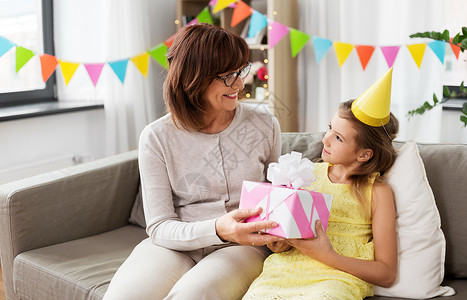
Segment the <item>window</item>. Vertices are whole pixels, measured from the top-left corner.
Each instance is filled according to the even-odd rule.
[[[0,0],[0,36],[6,41],[13,44],[13,47],[0,57],[0,107],[4,107],[17,105],[34,103],[54,100],[54,93],[55,75],[50,76],[46,83],[43,82],[39,55],[44,53],[54,55],[53,40],[53,0]],[[16,73],[16,45],[34,52],[34,56]]]
[[[457,59],[453,52],[449,46],[446,50],[445,60],[444,85],[447,86],[453,86],[458,88],[462,81],[464,81],[464,85],[467,85],[467,51],[460,52]],[[467,4],[465,0],[445,0],[445,29],[449,30],[450,36],[454,37],[457,33],[462,32],[462,27],[467,27],[467,14],[465,13],[467,10]]]

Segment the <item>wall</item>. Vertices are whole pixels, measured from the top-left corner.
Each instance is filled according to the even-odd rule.
[[[467,144],[467,127],[464,127],[462,123],[459,118],[461,114],[460,111],[448,110],[443,110],[442,117],[442,121],[443,127],[441,130],[442,134],[439,142],[446,143],[462,143]]]
[[[97,109],[85,111],[67,113],[2,122],[0,122],[0,138],[2,147],[0,147],[0,184],[30,175],[34,175],[38,172],[47,171],[62,167],[73,165],[72,157],[77,156],[87,160],[103,157],[105,152],[104,136],[105,132],[104,109]],[[46,161],[49,166],[43,166]]]

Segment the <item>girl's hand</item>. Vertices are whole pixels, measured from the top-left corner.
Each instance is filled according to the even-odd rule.
[[[269,229],[279,226],[275,221],[264,221],[244,223],[244,220],[249,217],[259,215],[262,210],[261,208],[251,209],[238,209],[228,213],[218,218],[215,224],[216,232],[220,239],[227,241],[236,242],[236,243],[245,245],[262,246],[271,243],[284,240],[283,238],[267,234],[258,234],[258,232],[264,229]]]
[[[276,241],[278,242],[274,242],[267,244],[267,246],[271,251],[276,252],[284,252],[290,250],[292,246],[285,241]]]
[[[287,240],[287,243],[296,248],[304,254],[316,260],[326,264],[332,256],[336,254],[327,236],[322,227],[321,223],[318,219],[315,223],[315,227],[318,237],[314,239],[291,239]]]

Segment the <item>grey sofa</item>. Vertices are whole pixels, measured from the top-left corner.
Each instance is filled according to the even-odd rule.
[[[101,299],[114,273],[130,253],[136,244],[146,237],[144,228],[128,223],[139,184],[139,177],[136,151],[126,153],[7,184],[0,187],[0,255],[7,299],[61,300],[68,299]],[[457,294],[448,299],[467,299],[467,145],[419,144],[420,150],[442,219],[442,226],[447,242],[445,284],[454,288]],[[302,152],[305,157],[312,159],[320,156],[322,133],[283,133],[283,154],[293,150]],[[390,299],[383,297],[373,297],[370,299]]]

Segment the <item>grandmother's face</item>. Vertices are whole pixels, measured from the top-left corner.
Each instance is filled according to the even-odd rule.
[[[238,95],[241,90],[245,87],[243,81],[239,76],[232,86],[227,87],[222,79],[217,78],[212,81],[208,87],[205,93],[205,98],[209,105],[209,109],[214,113],[225,111],[231,111],[235,110],[238,105]],[[232,72],[237,72],[240,70],[233,70],[230,72],[228,72],[218,75],[221,76],[227,75]]]

